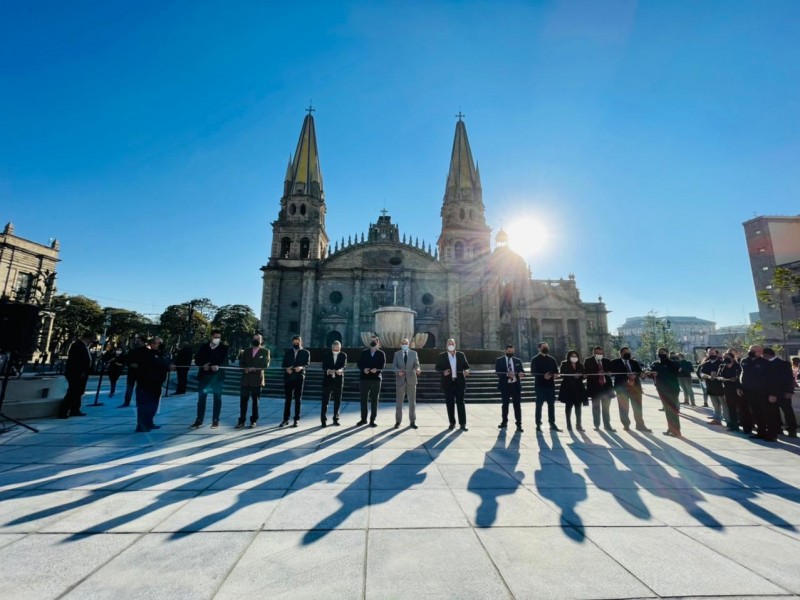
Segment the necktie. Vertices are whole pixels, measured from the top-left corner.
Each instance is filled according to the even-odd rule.
[[[408,366],[407,365],[407,351],[404,351],[404,365]]]
[[[605,385],[606,379],[604,375],[602,375],[603,371],[603,369],[602,360],[598,360],[598,373],[600,373],[599,382],[600,386]]]
[[[511,359],[508,359],[508,364],[507,368],[508,372],[514,373],[513,372],[513,365]]]
[[[625,362],[626,368],[629,373],[633,371],[632,370],[630,366],[629,362],[626,358]]]

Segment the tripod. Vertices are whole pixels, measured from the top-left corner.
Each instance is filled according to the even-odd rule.
[[[4,402],[11,369],[12,358],[10,355],[7,360],[4,362],[2,370],[2,384],[0,384],[0,421],[9,421],[15,424],[11,427],[6,427],[4,422],[0,433],[1,434],[15,426],[21,426],[33,432],[38,433],[39,430],[18,420],[9,417],[2,412]]]

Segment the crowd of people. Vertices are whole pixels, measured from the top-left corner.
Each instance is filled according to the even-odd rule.
[[[742,359],[732,349],[722,353],[710,347],[697,368],[683,356],[659,347],[656,361],[645,365],[633,357],[629,347],[620,348],[616,357],[609,359],[598,345],[585,360],[572,349],[560,363],[550,353],[549,344],[541,342],[527,372],[510,343],[494,365],[501,402],[501,429],[508,428],[509,410],[512,406],[516,429],[522,433],[522,379],[533,376],[536,431],[542,431],[544,404],[550,431],[561,432],[556,422],[556,400],[564,405],[566,430],[584,432],[581,408],[590,406],[594,429],[614,432],[610,408],[615,397],[622,429],[652,432],[643,419],[643,380],[652,379],[666,416],[666,436],[681,437],[680,415],[681,405],[697,406],[692,382],[695,375],[699,378],[705,406],[713,409],[708,424],[774,443],[783,432],[782,413],[788,437],[797,437],[797,425],[791,402],[800,372],[800,359],[784,362],[770,347],[752,346]],[[241,373],[239,417],[234,428],[256,427],[259,420],[259,402],[271,356],[260,334],[253,334],[251,348],[243,350],[231,366],[228,347],[222,343],[221,331],[213,329],[209,340],[194,351],[187,345],[170,354],[164,352],[162,339],[137,336],[129,352],[113,347],[102,356],[110,382],[110,397],[114,396],[120,375],[127,369],[126,391],[121,407],[130,406],[135,392],[138,433],[160,428],[153,421],[168,372],[177,372],[177,395],[186,393],[189,369],[197,367],[198,393],[196,417],[190,428],[201,428],[206,417],[208,396],[212,397],[211,428],[219,428],[225,372],[235,369]],[[421,368],[418,354],[405,338],[389,364],[378,336],[374,335],[356,360],[360,393],[360,419],[355,425],[376,427],[384,371],[395,375],[395,429],[401,426],[407,401],[409,426],[416,429],[416,390]],[[435,363],[445,401],[449,429],[468,431],[465,395],[470,368],[466,355],[457,349],[455,339],[447,339],[446,351],[437,356]],[[280,427],[297,427],[301,417],[303,390],[312,355],[296,335],[282,357],[284,408]],[[60,408],[59,417],[82,416],[81,401],[91,367],[90,349],[97,337],[88,332],[70,346],[65,374],[70,386]],[[344,377],[349,359],[337,340],[323,353],[321,368],[323,376],[320,421],[322,428],[328,426],[328,411],[332,400],[331,424],[339,426]]]

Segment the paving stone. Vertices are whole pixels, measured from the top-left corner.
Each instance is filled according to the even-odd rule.
[[[304,490],[292,491],[284,496],[266,522],[265,529],[273,530],[281,529],[364,529],[367,525],[369,491],[365,489],[345,490],[334,493],[330,490]]]
[[[269,490],[249,489],[247,490],[208,490],[183,503],[171,514],[153,529],[158,532],[238,531],[259,531],[285,494],[284,490]]]
[[[369,516],[369,528],[422,528],[465,527],[469,525],[466,516],[450,490],[429,488],[429,489],[395,490],[373,490],[370,497]]]

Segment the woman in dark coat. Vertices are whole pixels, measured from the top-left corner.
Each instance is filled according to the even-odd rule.
[[[742,370],[741,366],[736,360],[732,352],[728,351],[723,357],[723,366],[720,367],[717,376],[722,379],[724,394],[724,399],[727,405],[729,418],[727,422],[727,429],[730,431],[739,431],[739,407],[742,400],[738,395],[737,390],[741,387],[739,382]]]
[[[572,350],[567,353],[566,360],[561,363],[559,371],[561,375],[561,382],[558,400],[565,403],[567,430],[572,431],[571,415],[574,407],[576,421],[576,429],[580,432],[586,431],[581,427],[581,407],[587,398],[587,392],[584,383],[584,368],[577,351]]]

